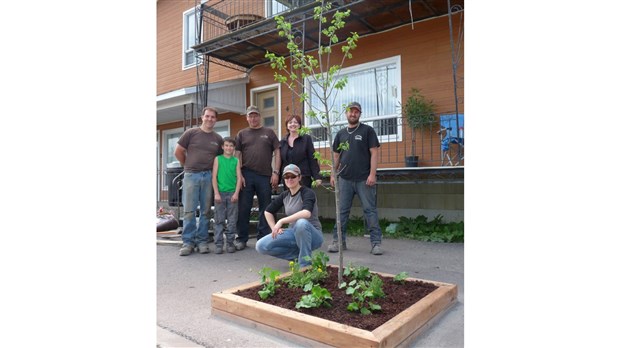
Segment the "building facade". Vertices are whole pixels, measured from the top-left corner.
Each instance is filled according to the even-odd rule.
[[[381,141],[379,164],[378,199],[381,217],[397,220],[398,216],[434,215],[441,214],[449,221],[463,221],[464,175],[464,39],[464,1],[424,0],[343,0],[331,2],[333,10],[351,11],[340,36],[344,39],[350,31],[360,34],[352,59],[346,61],[341,72],[349,77],[347,87],[333,99],[336,105],[355,100],[363,105],[362,121],[374,127]],[[174,145],[184,130],[199,125],[201,107],[208,105],[218,108],[219,115],[215,130],[223,136],[233,136],[247,124],[244,114],[247,105],[258,105],[265,126],[273,128],[280,138],[286,134],[284,121],[289,114],[304,115],[313,99],[304,103],[284,85],[274,82],[274,72],[265,56],[267,51],[284,55],[286,42],[278,35],[273,15],[282,15],[293,23],[301,45],[308,54],[315,54],[319,39],[316,26],[311,17],[314,2],[307,0],[257,0],[239,1],[227,0],[189,1],[157,0],[157,181],[158,203],[166,204],[169,193],[167,172],[174,173]],[[402,116],[402,107],[406,102],[412,88],[418,89],[436,105],[433,123],[422,129],[412,130]],[[301,116],[315,137],[315,148],[327,157],[329,149],[325,131],[313,118]],[[333,199],[326,190],[319,193],[322,216],[333,217]],[[335,121],[337,126],[345,126],[346,119],[342,113]],[[340,62],[340,51],[334,48],[332,61]],[[359,206],[354,205],[352,215],[362,216]],[[416,156],[413,164],[407,159]]]

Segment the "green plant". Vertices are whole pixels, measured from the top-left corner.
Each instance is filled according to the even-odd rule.
[[[302,296],[301,300],[296,303],[296,308],[317,308],[321,306],[331,307],[330,301],[332,300],[331,293],[326,289],[317,284],[312,287],[310,294]]]
[[[345,269],[343,274],[348,277],[358,280],[365,280],[371,277],[370,269],[368,267],[362,266],[353,266],[350,262],[349,264]]]
[[[419,215],[414,218],[400,216],[398,222],[391,222],[386,219],[380,219],[379,224],[385,238],[406,239],[412,239],[424,241],[455,243],[460,243],[464,242],[464,222],[444,222],[442,216],[438,215],[429,221],[427,216]],[[353,216],[349,220],[347,230],[347,235],[352,236],[363,236],[367,233],[364,224],[363,219],[359,217]],[[321,222],[324,230],[328,231],[333,229],[334,219],[321,218]]]
[[[317,49],[308,54],[297,39],[294,30],[292,22],[286,22],[283,16],[274,16],[278,35],[286,39],[288,56],[281,56],[271,52],[266,52],[265,56],[270,62],[271,69],[275,71],[274,80],[288,87],[293,95],[298,97],[301,102],[309,100],[311,95],[317,98],[315,103],[308,103],[305,116],[315,119],[319,125],[327,130],[327,143],[333,143],[333,124],[338,120],[345,106],[341,105],[335,105],[334,98],[347,84],[347,76],[341,76],[340,72],[346,59],[352,59],[352,51],[356,48],[359,35],[355,32],[351,32],[349,36],[343,39],[339,38],[338,33],[345,25],[345,19],[351,14],[350,10],[341,11],[338,9],[332,10],[332,1],[317,0],[317,5],[314,9],[313,18],[318,26],[316,41],[318,45]],[[335,64],[330,60],[332,51],[336,43],[341,51],[340,63]],[[338,177],[334,174],[335,209],[339,212],[338,183]],[[338,281],[342,282],[343,254],[339,252]],[[342,240],[341,224],[337,214],[337,231],[338,239]],[[335,159],[333,151],[329,151],[331,156],[329,166],[331,167]]]
[[[365,226],[363,218],[359,216],[351,215],[347,223],[347,236],[363,236],[368,233]],[[320,219],[324,231],[332,231],[335,224],[335,220],[330,218],[325,218],[321,217]],[[381,218],[379,221],[379,225],[382,231],[385,231],[391,222],[385,218]]]
[[[402,110],[403,115],[411,129],[412,135],[412,155],[415,155],[415,150],[414,146],[415,142],[415,130],[418,129],[430,128],[435,120],[435,112],[436,106],[432,100],[426,99],[418,88],[412,88],[410,91]]]
[[[437,215],[430,222],[426,216],[419,215],[415,218],[400,217],[398,222],[395,227],[388,230],[393,232],[394,236],[408,238],[424,241],[435,242],[464,243],[464,222],[459,222],[443,223],[443,215]]]
[[[377,276],[373,274],[370,281],[355,279],[347,284],[343,282],[340,286],[341,288],[347,286],[345,291],[347,295],[351,295],[353,301],[347,305],[347,310],[352,311],[360,311],[361,314],[366,315],[370,314],[374,311],[380,310],[381,306],[371,300],[381,297],[386,297],[382,289],[383,281]]]
[[[280,271],[272,269],[268,267],[264,267],[258,272],[261,276],[261,284],[263,284],[263,288],[258,291],[260,298],[264,300],[269,297],[274,295],[276,290],[280,286],[277,282],[277,278],[280,274]]]
[[[400,273],[394,276],[393,281],[401,284],[405,282],[406,278],[408,277],[408,273],[406,272],[400,272]]]
[[[310,256],[306,256],[306,261],[311,261],[311,266],[305,270],[301,271],[299,263],[294,261],[289,262],[289,268],[292,274],[282,280],[287,283],[288,287],[297,287],[302,288],[306,291],[309,291],[313,286],[313,285],[318,283],[329,275],[328,271],[327,262],[329,261],[329,257],[323,252],[321,251],[314,254],[312,258]]]

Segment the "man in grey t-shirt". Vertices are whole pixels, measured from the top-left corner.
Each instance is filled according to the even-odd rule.
[[[179,139],[175,151],[175,156],[184,167],[183,190],[183,205],[184,209],[182,238],[183,244],[179,252],[180,256],[190,255],[197,246],[199,253],[208,253],[208,225],[209,221],[207,214],[210,209],[213,194],[212,179],[212,170],[215,157],[222,153],[223,138],[212,129],[217,121],[217,110],[210,107],[205,107],[201,117],[202,123],[199,127],[186,130]],[[200,206],[198,227],[196,223],[196,212]]]
[[[259,206],[259,222],[257,228],[258,239],[269,233],[269,228],[264,219],[264,210],[271,201],[271,192],[278,186],[281,157],[280,159],[279,139],[272,129],[262,126],[260,112],[256,106],[248,106],[247,114],[248,127],[238,132],[236,140],[236,154],[241,164],[242,178],[242,189],[239,195],[239,202],[237,228],[238,235],[235,241],[235,246],[237,250],[245,249],[249,236],[249,223],[254,194],[256,194]],[[272,159],[275,155],[274,167],[272,169]]]

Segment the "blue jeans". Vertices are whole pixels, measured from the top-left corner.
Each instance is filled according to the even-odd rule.
[[[226,240],[228,244],[232,244],[235,237],[238,212],[238,202],[232,203],[231,200],[234,192],[220,192],[221,203],[215,203],[215,217],[214,236],[215,246],[223,246],[223,232],[226,224]]]
[[[242,174],[245,180],[245,187],[242,187],[239,196],[239,210],[237,226],[238,241],[246,243],[249,238],[249,225],[251,209],[253,205],[253,198],[256,193],[259,206],[259,221],[257,229],[258,239],[270,233],[270,229],[263,216],[266,208],[271,201],[271,187],[270,176],[259,175],[255,171],[248,169],[242,169]]]
[[[212,181],[212,171],[204,171],[196,173],[185,173],[183,181],[183,203],[184,209],[182,238],[183,244],[192,245],[197,245],[203,243],[207,243],[208,237],[208,225],[209,221],[207,214],[211,208],[211,203],[213,194]],[[196,212],[200,206],[199,223],[197,228],[196,224]]]
[[[381,244],[382,233],[379,224],[378,215],[376,207],[376,185],[368,186],[365,181],[350,181],[342,178],[338,178],[339,196],[339,213],[341,224],[343,242],[346,242],[346,231],[351,208],[354,196],[357,194],[361,202],[363,210],[366,229],[369,231],[371,245]],[[337,225],[334,225],[333,238],[336,242],[338,240],[337,231]]]
[[[322,232],[317,229],[306,219],[299,219],[292,225],[274,239],[270,235],[258,240],[255,247],[258,253],[272,256],[291,261],[297,259],[301,267],[312,264],[304,259],[305,256],[311,256],[312,251],[320,248],[323,242],[323,237]]]

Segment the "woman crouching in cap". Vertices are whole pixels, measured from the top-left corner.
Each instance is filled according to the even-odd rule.
[[[276,197],[267,207],[264,214],[266,220],[272,231],[271,237],[265,236],[256,243],[257,253],[269,255],[291,261],[297,259],[301,267],[312,264],[304,258],[311,255],[312,251],[320,248],[323,242],[322,226],[318,218],[318,210],[316,194],[313,190],[300,184],[301,178],[301,171],[295,164],[288,164],[283,171],[283,179],[288,190],[286,190]],[[276,214],[284,206],[285,216],[276,222]],[[285,229],[284,225],[289,225]]]

